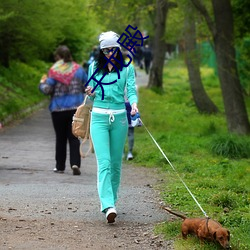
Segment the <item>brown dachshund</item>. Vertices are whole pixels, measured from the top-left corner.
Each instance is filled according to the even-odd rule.
[[[222,227],[222,226],[219,222],[212,220],[209,218],[187,218],[187,217],[183,215],[173,211],[165,207],[162,208],[164,209],[170,213],[183,219],[183,222],[181,227],[182,235],[184,239],[187,239],[187,235],[190,234],[196,235],[201,241],[207,240],[210,241],[215,241],[219,243],[224,249],[231,249],[229,242],[230,238],[230,233],[227,229]]]

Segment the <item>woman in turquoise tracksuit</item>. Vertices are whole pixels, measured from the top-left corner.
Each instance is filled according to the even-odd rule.
[[[89,76],[88,85],[85,91],[93,101],[93,108],[91,116],[91,122],[90,131],[96,156],[98,169],[97,178],[97,184],[98,192],[101,204],[101,211],[105,213],[108,223],[113,223],[117,215],[115,205],[117,201],[117,196],[120,183],[122,159],[123,151],[128,129],[128,124],[124,100],[124,92],[126,87],[127,96],[132,108],[131,115],[138,113],[137,102],[137,96],[135,84],[135,74],[133,65],[124,61],[120,50],[120,46],[116,41],[120,38],[116,33],[109,31],[101,34],[99,38],[100,46],[100,53],[98,58],[89,68]]]

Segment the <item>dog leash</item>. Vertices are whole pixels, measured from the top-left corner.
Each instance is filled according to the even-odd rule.
[[[153,141],[160,151],[169,164],[175,172],[187,190],[191,196],[198,206],[205,216],[205,217],[209,218],[209,217],[203,209],[197,200],[188,187],[180,176],[175,168],[163,151],[159,145],[150,132],[145,125],[141,119],[140,117],[139,119],[143,125]]]

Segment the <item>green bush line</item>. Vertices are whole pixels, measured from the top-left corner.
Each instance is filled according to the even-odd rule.
[[[45,103],[48,98],[41,94],[38,89],[38,86],[41,76],[48,71],[49,65],[43,62],[39,61],[34,61],[28,65],[20,62],[12,61],[9,69],[3,68],[5,67],[0,67],[0,122],[4,125],[6,125],[12,121],[23,117],[37,109],[39,109]]]

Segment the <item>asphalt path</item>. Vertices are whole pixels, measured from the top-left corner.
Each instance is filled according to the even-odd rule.
[[[67,157],[67,166],[64,174],[57,174],[52,171],[55,166],[54,154],[55,152],[55,138],[50,115],[46,106],[40,109],[28,117],[0,130],[0,218],[19,217],[26,219],[38,220],[49,217],[51,219],[58,221],[62,220],[91,222],[106,223],[104,216],[100,211],[100,207],[96,184],[96,175],[97,169],[95,155],[91,154],[86,158],[82,160],[81,169],[82,174],[79,176],[73,176],[69,164],[69,157]],[[165,221],[167,217],[166,213],[160,209],[160,202],[158,192],[154,187],[159,183],[160,177],[156,170],[133,166],[124,161],[123,167],[122,180],[117,207],[118,213],[117,223],[125,223],[135,222],[143,224],[148,223],[153,225],[159,222]],[[138,86],[143,86],[147,80],[147,76],[140,72],[137,76],[137,82]]]
[[[103,216],[99,211],[99,200],[97,195],[96,180],[96,173],[97,169],[95,155],[91,154],[86,158],[82,160],[81,169],[82,173],[81,176],[73,176],[69,164],[68,159],[65,174],[57,174],[52,171],[55,166],[54,154],[55,140],[50,115],[46,107],[12,127],[6,129],[0,133],[0,186],[1,208],[3,213],[9,211],[9,208],[14,208],[19,204],[19,212],[27,216],[39,216],[39,214],[33,213],[36,209],[43,210],[49,209],[47,206],[55,203],[60,204],[59,209],[51,215],[60,218],[60,216],[70,216],[71,219],[79,219],[84,217],[85,220],[104,220]],[[150,199],[147,203],[147,195],[153,184],[151,180],[147,179],[145,175],[150,174],[146,168],[137,168],[124,164],[123,171],[123,180],[120,192],[120,201],[118,207],[119,211],[126,211],[127,207],[134,207],[136,203],[138,212],[128,216],[121,213],[121,219],[131,220],[135,220],[143,222],[158,221],[162,219],[161,214],[153,213],[154,205]],[[77,207],[78,213],[62,214],[65,210],[64,206],[68,206],[72,202],[72,210]],[[25,204],[30,204],[28,210]]]

